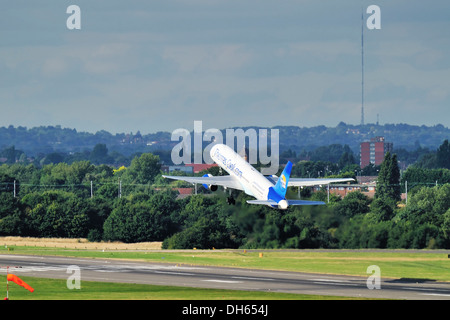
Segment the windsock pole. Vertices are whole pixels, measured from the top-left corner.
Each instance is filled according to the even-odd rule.
[[[6,290],[7,288],[6,296],[5,300],[9,300],[9,287],[8,274],[8,270],[9,266],[7,266],[6,269]]]

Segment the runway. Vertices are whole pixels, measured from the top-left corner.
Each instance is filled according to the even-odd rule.
[[[381,279],[380,289],[369,289],[367,285],[367,278],[362,277],[264,270],[206,266],[182,265],[136,261],[59,257],[49,256],[0,255],[0,274],[6,274],[6,266],[9,266],[9,272],[17,275],[65,279],[71,275],[69,267],[74,266],[80,267],[80,281],[96,281],[149,284],[223,289],[280,292],[302,294],[391,299],[422,300],[450,300],[450,283],[427,281],[417,283],[406,280]]]

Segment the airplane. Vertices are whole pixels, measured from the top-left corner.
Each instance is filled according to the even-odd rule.
[[[224,144],[216,144],[211,148],[210,153],[211,159],[229,174],[225,176],[214,176],[207,174],[202,177],[168,176],[163,175],[164,178],[186,181],[195,184],[201,184],[206,188],[212,191],[216,191],[219,186],[243,191],[247,194],[257,199],[253,200],[247,200],[247,203],[252,204],[266,205],[276,209],[286,210],[289,206],[296,205],[322,205],[326,203],[319,201],[295,200],[286,199],[287,186],[295,186],[300,187],[322,185],[337,182],[355,181],[351,178],[316,179],[294,178],[290,178],[292,167],[290,160],[285,167],[280,177],[275,175],[269,176],[264,176],[232,149],[228,146]]]

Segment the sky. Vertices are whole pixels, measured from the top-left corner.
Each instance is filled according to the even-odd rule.
[[[132,0],[128,1],[108,0],[33,1],[17,0],[2,4],[0,15],[0,126],[22,126],[29,127],[55,125],[94,133],[103,129],[112,133],[173,131],[178,128],[193,129],[195,119],[203,122],[203,129],[255,126],[269,128],[280,125],[307,127],[322,125],[333,127],[340,123],[361,124],[361,27],[363,21],[364,43],[364,123],[405,123],[413,125],[450,125],[450,2],[443,0],[426,1],[420,0],[327,1],[223,0]],[[365,12],[371,4],[380,7],[380,29],[368,29],[366,22],[372,22],[373,12]],[[73,22],[73,12],[66,9],[72,4],[80,8],[80,29],[69,29],[66,21]]]

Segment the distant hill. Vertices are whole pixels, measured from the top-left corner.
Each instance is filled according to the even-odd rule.
[[[434,126],[417,126],[405,124],[392,124],[378,125],[374,124],[360,125],[351,125],[341,122],[335,127],[318,126],[309,128],[291,127],[275,127],[280,129],[280,149],[299,147],[307,149],[314,149],[320,146],[335,144],[349,145],[355,154],[359,154],[359,147],[360,143],[376,136],[384,136],[388,142],[394,143],[394,149],[403,148],[409,151],[414,150],[420,147],[435,150],[442,144],[444,140],[450,138],[450,129],[439,124]]]
[[[138,130],[134,133],[128,133],[112,134],[103,130],[95,133],[79,132],[75,129],[63,128],[59,126],[43,126],[31,128],[10,126],[8,127],[0,127],[0,150],[13,146],[18,150],[25,152],[29,156],[33,156],[55,152],[73,153],[91,150],[99,143],[105,144],[110,152],[115,151],[127,155],[139,152],[151,152],[157,150],[171,150],[176,143],[170,140],[172,132],[160,132],[142,135]],[[298,152],[304,150],[309,151],[321,146],[336,144],[348,145],[355,154],[359,154],[359,143],[376,136],[384,136],[386,141],[393,142],[395,148],[403,148],[407,150],[414,150],[420,147],[435,150],[441,145],[444,140],[450,138],[450,130],[442,125],[428,126],[419,126],[404,124],[392,124],[378,125],[374,124],[360,125],[351,125],[341,122],[335,127],[317,126],[313,127],[279,126],[271,128],[280,130],[280,152],[290,149]]]
[[[74,153],[92,149],[98,144],[104,144],[108,147],[109,151],[116,151],[128,155],[138,152],[149,152],[156,149],[170,149],[172,144],[170,140],[171,133],[165,132],[159,132],[142,136],[138,130],[136,133],[128,133],[112,134],[103,130],[95,133],[79,132],[75,129],[63,128],[60,126],[42,126],[29,129],[25,127],[0,127],[0,150],[14,145],[16,150],[20,150],[24,152],[29,156],[35,156],[41,153],[46,154],[54,152]]]

